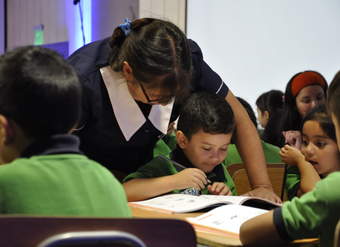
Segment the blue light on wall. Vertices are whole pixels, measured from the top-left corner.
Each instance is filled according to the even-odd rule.
[[[79,3],[81,8],[82,13],[83,27],[85,39],[85,44],[90,43],[92,40],[91,16],[91,0],[80,0],[78,4],[76,5],[73,4],[74,1],[69,0],[65,0],[66,16],[67,17],[66,24],[68,28],[69,46],[69,54],[73,53],[76,50],[84,45],[83,39],[83,35],[81,23],[81,18],[80,14]]]

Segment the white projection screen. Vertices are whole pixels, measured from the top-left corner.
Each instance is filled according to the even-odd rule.
[[[316,70],[323,74],[329,83],[340,67],[340,0],[334,0],[209,0],[187,0],[187,23],[186,30],[188,37],[196,41],[201,47],[205,61],[217,72],[235,95],[244,98],[254,107],[256,99],[261,93],[273,89],[278,89],[284,91],[287,82],[295,73],[305,70]]]

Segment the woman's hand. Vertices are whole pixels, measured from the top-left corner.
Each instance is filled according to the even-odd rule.
[[[201,190],[205,188],[207,183],[208,183],[208,180],[205,173],[201,170],[197,168],[187,168],[176,174],[172,176],[175,180],[174,182],[176,186],[176,189],[180,189],[193,188]]]
[[[270,201],[277,203],[282,203],[281,199],[276,195],[272,189],[273,188],[268,188],[259,186],[248,192],[242,195],[245,196],[258,197],[269,200]]]
[[[281,147],[280,154],[282,161],[289,165],[298,165],[298,163],[305,160],[305,158],[301,151],[294,147],[287,145],[285,145],[282,149]]]
[[[207,187],[210,194],[217,195],[232,195],[232,193],[227,185],[222,182],[215,182],[211,185],[207,185],[209,186]]]
[[[283,131],[282,133],[285,139],[285,143],[298,149],[302,148],[301,147],[302,140],[301,133],[300,131],[296,131],[291,130],[287,131]]]

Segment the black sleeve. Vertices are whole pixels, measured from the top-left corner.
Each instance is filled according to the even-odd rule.
[[[283,208],[279,207],[275,209],[274,210],[273,217],[273,221],[278,233],[282,240],[292,241],[292,240],[289,236],[287,231],[286,230],[283,219],[282,214],[282,209]]]
[[[229,89],[218,74],[210,68],[208,64],[203,60],[202,52],[199,46],[194,41],[189,39],[188,41],[191,49],[193,66],[193,70],[192,91],[206,91],[217,94],[225,98]]]

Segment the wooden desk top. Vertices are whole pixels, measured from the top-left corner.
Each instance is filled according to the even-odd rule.
[[[214,247],[237,246],[241,246],[241,243],[238,237],[233,236],[229,236],[224,233],[219,233],[211,231],[211,232],[207,229],[203,229],[193,225],[196,232],[197,237],[197,241],[199,244],[206,245]],[[194,217],[199,215],[203,213],[172,214],[169,214],[150,210],[136,207],[130,205],[133,217],[146,218],[172,218],[185,220],[189,217]]]
[[[197,239],[197,243],[213,247],[243,246],[242,245],[238,237],[234,235],[229,235],[225,233],[221,233],[211,230],[198,227],[193,225],[196,233]],[[159,212],[148,209],[136,207],[132,205],[129,205],[132,212],[133,217],[142,218],[169,218],[187,220],[185,218],[198,216],[203,213],[194,213],[178,214],[174,214]],[[307,247],[318,246],[318,239],[307,239],[303,240],[298,240],[288,244],[289,247],[305,246]]]

